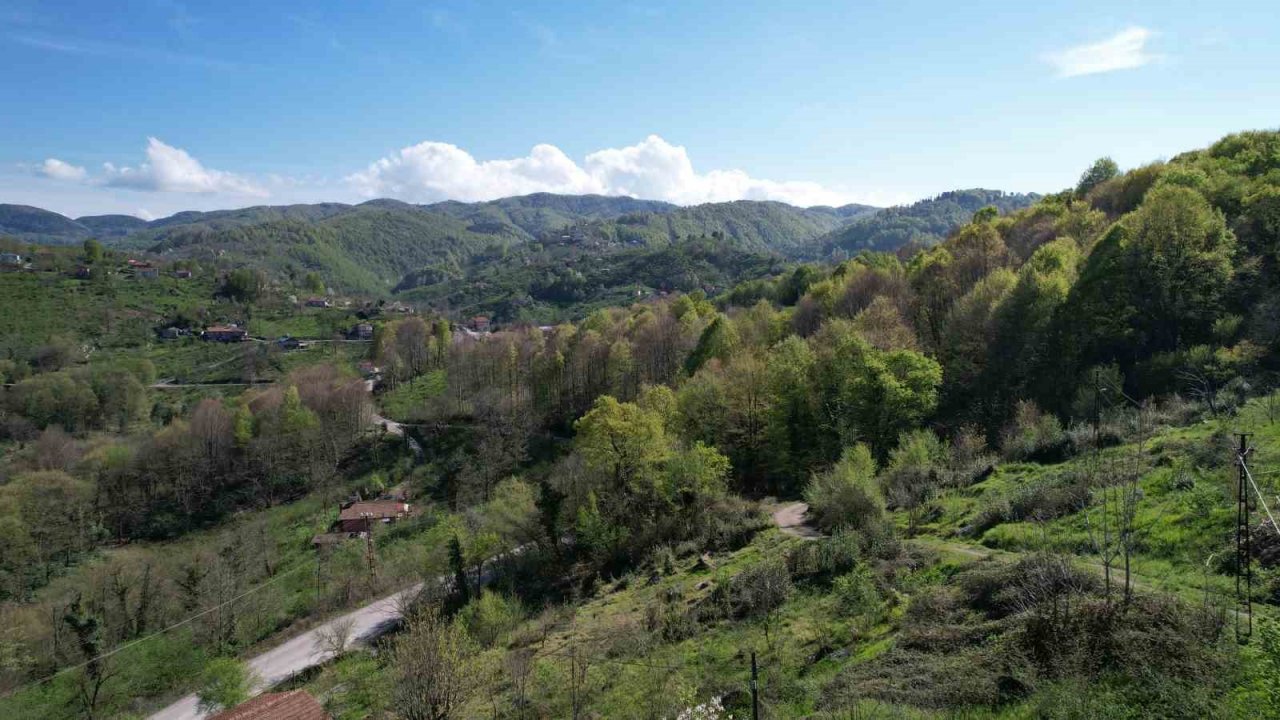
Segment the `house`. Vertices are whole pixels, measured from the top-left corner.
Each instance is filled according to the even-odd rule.
[[[172,326],[171,326],[160,329],[159,336],[163,339],[178,339],[183,334],[180,328]]]
[[[353,533],[370,531],[376,524],[389,524],[409,516],[411,507],[408,503],[394,500],[355,501],[340,507],[339,516],[336,526],[336,532]]]
[[[320,703],[305,690],[294,690],[285,692],[265,693],[234,707],[220,712],[212,716],[207,720],[332,720],[332,716],[326,712]]]
[[[176,269],[173,274],[174,277],[180,279],[189,279],[193,277],[193,272],[188,269]]]
[[[158,278],[159,272],[158,268],[151,266],[137,268],[137,272],[138,276],[145,279],[153,279]]]
[[[480,333],[484,333],[489,332],[490,326],[490,322],[488,316],[475,316],[469,321],[468,326],[471,330]]]
[[[386,312],[405,313],[413,313],[413,307],[399,301],[394,301],[383,306],[383,310]]]
[[[319,308],[329,308],[333,306],[328,299],[319,297],[310,297],[305,302],[305,306]]]
[[[227,324],[207,327],[200,337],[205,340],[219,342],[240,342],[248,339],[246,330],[234,324]]]
[[[136,270],[145,269],[153,267],[151,263],[147,261],[140,261],[132,258],[127,261],[128,268],[129,267]]]
[[[277,346],[281,349],[285,351],[304,349],[310,345],[306,342],[286,335],[277,339]]]
[[[374,331],[372,324],[368,323],[360,323],[355,325],[350,334],[353,338],[361,340],[368,340],[372,339]]]
[[[23,259],[21,255],[15,253],[7,252],[5,253],[0,253],[0,266],[11,267],[21,267],[23,264]]]
[[[76,279],[89,279],[92,275],[92,267],[82,265],[77,267],[73,274]]]
[[[363,360],[358,363],[358,369],[362,376],[369,378],[376,378],[382,370],[371,361],[367,360]]]

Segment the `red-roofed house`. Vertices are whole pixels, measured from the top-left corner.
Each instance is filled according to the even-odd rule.
[[[247,332],[245,329],[233,324],[227,325],[216,325],[208,327],[200,336],[206,340],[220,342],[240,342],[247,339]]]
[[[270,693],[261,695],[237,706],[214,715],[208,720],[332,720],[332,718],[310,694],[303,690],[296,690],[288,692]]]
[[[377,500],[375,501],[363,501],[351,503],[341,508],[337,524],[337,531],[346,533],[359,532],[371,530],[374,525],[380,523],[391,523],[408,516],[410,512],[410,505],[404,502],[391,500]]]

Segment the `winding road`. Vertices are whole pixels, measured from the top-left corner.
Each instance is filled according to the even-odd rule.
[[[251,659],[247,663],[258,679],[252,695],[264,691],[298,673],[326,662],[334,655],[326,648],[322,637],[325,632],[343,623],[351,622],[351,642],[368,642],[384,633],[400,619],[402,603],[420,590],[420,583],[327,622]],[[183,697],[161,710],[149,716],[151,720],[200,720],[207,716],[199,709],[197,696],[193,693]]]

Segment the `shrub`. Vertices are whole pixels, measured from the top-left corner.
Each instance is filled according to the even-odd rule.
[[[792,579],[802,581],[825,581],[852,570],[857,566],[860,554],[861,539],[857,534],[849,532],[838,532],[833,536],[816,540],[799,545],[789,552],[786,559],[789,573]]]
[[[829,531],[844,528],[859,530],[880,523],[884,510],[884,501],[875,478],[876,466],[869,449],[862,443],[846,450],[838,463],[827,471],[813,475],[805,492],[805,497],[819,527]]]
[[[779,559],[770,559],[751,565],[733,577],[724,590],[722,601],[726,603],[731,616],[741,618],[753,618],[765,616],[783,605],[789,598],[794,589],[785,564]]]
[[[840,609],[847,614],[855,616],[869,615],[878,609],[880,602],[880,595],[871,573],[863,566],[855,569],[837,578],[833,584],[833,594],[839,603]]]
[[[525,613],[519,601],[485,589],[480,595],[465,606],[458,614],[457,619],[475,641],[483,647],[492,647],[513,630],[524,619]]]
[[[1066,439],[1061,424],[1055,416],[1044,412],[1032,401],[1020,401],[1017,405],[1014,418],[1002,433],[1001,448],[1004,455],[1011,459],[1025,459],[1041,461],[1057,460],[1062,458]]]

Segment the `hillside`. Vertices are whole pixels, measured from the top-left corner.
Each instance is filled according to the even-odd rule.
[[[26,241],[56,244],[68,244],[78,242],[90,236],[92,232],[89,228],[60,214],[34,207],[22,205],[0,204],[0,236],[10,236]]]
[[[817,241],[816,245],[827,253],[837,249],[852,254],[862,251],[893,251],[909,244],[924,246],[936,244],[948,236],[953,230],[969,220],[976,211],[987,206],[994,206],[1003,214],[1033,204],[1038,196],[1034,194],[1009,193],[983,189],[954,190],[906,206],[892,207],[871,215],[856,218],[849,224],[828,234]]]
[[[2,296],[25,310],[5,319],[0,365],[0,639],[0,715],[44,720],[145,715],[187,693],[243,686],[243,661],[328,620],[429,579],[377,649],[328,635],[321,655],[283,685],[308,689],[340,720],[429,715],[429,682],[451,686],[449,717],[720,717],[750,713],[754,687],[764,718],[1268,718],[1280,704],[1280,538],[1270,517],[1280,478],[1280,351],[1277,212],[1280,132],[1254,132],[1125,173],[1099,160],[1076,186],[1004,214],[978,211],[939,243],[903,259],[890,252],[793,267],[713,233],[628,243],[575,231],[543,241],[473,231],[465,219],[374,203],[318,221],[286,220],[171,236],[168,255],[217,249],[246,268],[168,262],[151,278],[121,250],[9,247],[33,258],[31,268],[0,273]],[[418,314],[393,306],[313,307],[295,300],[318,279],[296,276],[308,263],[340,260],[373,284],[407,266]],[[407,495],[414,512],[364,527],[365,539],[332,529],[344,499]],[[254,337],[231,345],[154,332],[242,321]],[[421,304],[493,310],[499,327],[459,328]],[[709,301],[707,285],[752,278]],[[1239,552],[1240,511],[1256,544]],[[1235,432],[1250,433],[1251,451],[1237,457]],[[242,687],[216,701],[230,707],[247,695]],[[284,333],[307,338],[307,347],[273,340]]]

